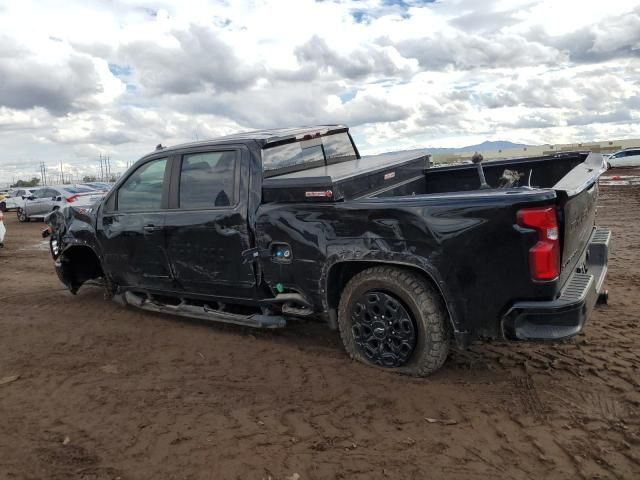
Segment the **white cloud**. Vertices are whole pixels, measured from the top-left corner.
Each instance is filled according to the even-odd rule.
[[[448,146],[498,139],[534,143],[547,143],[638,136],[635,126],[640,118],[640,10],[636,1],[592,2],[541,0],[456,0],[432,2],[419,0],[332,0],[248,1],[101,0],[4,0],[0,22],[0,184],[16,176],[36,175],[40,161],[81,174],[99,170],[98,155],[110,155],[119,170],[160,143],[169,144],[225,134],[244,129],[331,122],[348,122],[363,151],[424,146]]]

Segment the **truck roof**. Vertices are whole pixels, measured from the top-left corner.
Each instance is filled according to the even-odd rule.
[[[249,141],[255,141],[263,148],[269,145],[289,142],[298,139],[302,139],[306,136],[325,135],[329,133],[336,133],[348,131],[348,126],[339,124],[329,124],[325,125],[319,125],[288,128],[267,129],[242,132],[200,141],[186,143],[168,147],[157,148],[154,154],[161,150],[163,152],[186,148],[205,146],[223,143],[227,143]]]

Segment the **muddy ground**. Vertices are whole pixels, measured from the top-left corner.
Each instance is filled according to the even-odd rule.
[[[382,372],[347,360],[337,334],[313,323],[299,323],[283,331],[265,332],[188,321],[136,311],[104,300],[101,288],[87,287],[75,297],[63,291],[39,235],[43,223],[18,224],[13,214],[7,214],[7,247],[0,252],[0,479],[325,479],[427,478],[440,479],[640,478],[640,186],[614,180],[602,188],[597,222],[613,230],[609,277],[610,305],[596,311],[583,334],[570,342],[550,345],[484,344],[451,356],[442,370],[428,379],[415,379]]]

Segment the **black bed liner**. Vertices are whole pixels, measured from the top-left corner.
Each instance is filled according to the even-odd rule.
[[[263,202],[328,201],[338,201],[364,195],[423,175],[429,164],[430,155],[423,149],[418,149],[363,157],[348,161],[275,176],[263,180]]]

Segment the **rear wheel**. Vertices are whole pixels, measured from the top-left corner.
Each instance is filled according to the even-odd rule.
[[[440,294],[424,279],[411,271],[394,267],[375,267],[366,270],[353,277],[345,288],[340,301],[338,319],[340,333],[347,352],[351,357],[361,362],[406,374],[425,377],[440,368],[447,358],[450,342],[450,331],[448,315]]]
[[[6,206],[6,202],[2,201],[1,203],[0,201],[0,210],[1,212],[5,212],[7,211]]]
[[[25,211],[21,208],[18,208],[17,211],[17,217],[19,221],[20,222],[24,223],[29,221],[29,217],[27,216]]]

